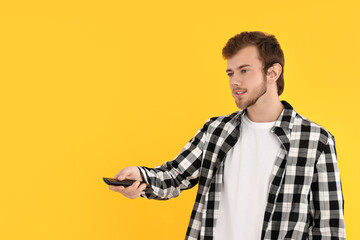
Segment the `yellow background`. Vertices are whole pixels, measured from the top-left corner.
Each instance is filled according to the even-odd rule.
[[[359,219],[359,114],[360,64],[359,1],[236,1],[132,1],[2,1],[0,8],[0,136],[1,182],[0,215],[0,239],[184,239],[196,193],[197,186],[168,201],[140,199],[131,200],[109,190],[102,177],[112,177],[122,168],[131,165],[154,167],[174,158],[208,118],[231,113],[238,110],[231,95],[225,70],[227,62],[221,58],[221,50],[229,38],[242,31],[263,31],[277,36],[285,55],[285,90],[279,99],[288,101],[299,113],[326,128],[335,136],[345,204],[345,223],[348,240],[360,237]]]

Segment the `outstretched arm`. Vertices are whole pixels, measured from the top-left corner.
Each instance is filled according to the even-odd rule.
[[[142,192],[140,196],[144,198],[162,200],[166,200],[178,196],[182,190],[191,188],[197,184],[199,180],[200,170],[202,162],[202,157],[206,135],[211,118],[205,122],[202,128],[198,130],[195,136],[185,145],[181,151],[172,161],[168,161],[154,168],[143,167],[145,166],[139,167],[144,179],[151,187]]]

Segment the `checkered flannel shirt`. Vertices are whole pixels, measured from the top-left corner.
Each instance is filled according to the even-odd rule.
[[[334,136],[327,130],[297,113],[287,101],[280,101],[284,106],[284,110],[278,118],[271,130],[277,137],[281,143],[281,148],[276,158],[271,177],[262,229],[261,239],[294,239],[298,240],[311,239],[317,239],[321,240],[346,239],[344,221],[344,201],[337,159]],[[198,183],[198,189],[185,239],[191,240],[200,239],[213,239],[213,231],[217,220],[223,175],[224,160],[227,152],[234,146],[239,137],[240,132],[241,116],[247,111],[244,109],[228,115],[209,118],[203,126],[174,159],[154,168],[138,166],[145,180],[152,187],[145,190],[139,196],[150,199],[165,200],[178,196],[181,191],[192,188]]]

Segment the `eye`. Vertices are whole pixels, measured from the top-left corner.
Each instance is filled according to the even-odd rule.
[[[231,75],[232,77],[232,73],[231,73],[226,74],[230,77]]]
[[[247,71],[247,69],[242,69],[241,71],[243,74],[243,71]]]

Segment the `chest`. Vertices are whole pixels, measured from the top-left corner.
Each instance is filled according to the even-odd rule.
[[[316,157],[316,146],[315,142],[293,138],[285,133],[277,137],[278,147],[275,154],[273,153],[272,157],[264,155],[263,157],[273,162],[272,166],[268,166],[268,181],[266,203],[263,230],[265,232],[274,212],[281,210],[284,214],[288,214],[296,209],[298,213],[300,208],[305,219],[308,207],[308,198],[314,170],[314,165]],[[241,148],[236,148],[237,139],[228,138],[219,139],[220,143],[215,144],[213,151],[205,152],[203,165],[206,166],[206,171],[202,171],[200,177],[203,184],[201,193],[202,197],[200,206],[203,206],[201,230],[202,234],[210,234],[205,231],[212,231],[212,226],[216,226],[216,222],[219,214],[219,208],[225,172],[233,170],[234,165],[225,165],[226,159],[230,159],[235,154],[240,155],[247,151]],[[247,182],[250,186],[255,187],[251,182]],[[247,178],[242,178],[244,182]]]

